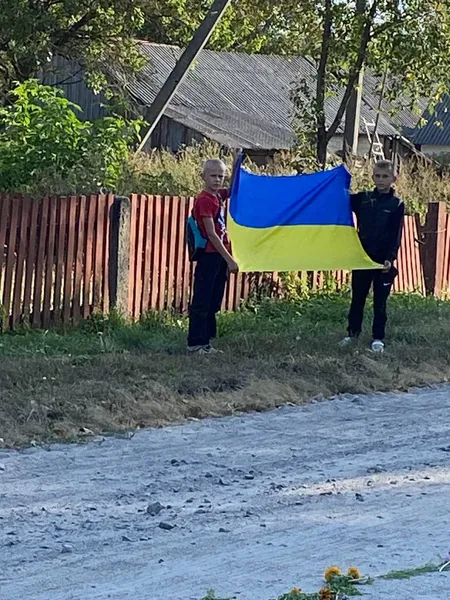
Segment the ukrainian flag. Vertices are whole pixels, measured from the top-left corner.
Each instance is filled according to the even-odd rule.
[[[349,195],[351,176],[344,166],[309,175],[291,176],[275,176],[255,175],[241,168],[241,158],[237,165],[229,207],[228,228],[234,256],[242,272],[283,271],[316,271],[366,269],[380,268],[364,252],[355,229]]]

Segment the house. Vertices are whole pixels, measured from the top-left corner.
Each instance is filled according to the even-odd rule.
[[[291,95],[294,84],[301,76],[313,89],[315,69],[313,62],[303,57],[289,57],[274,55],[254,55],[203,50],[170,104],[148,143],[147,148],[167,148],[173,151],[199,140],[208,139],[229,147],[243,147],[254,159],[292,148],[296,139],[292,123],[294,111]],[[132,80],[125,80],[112,66],[109,71],[126,92],[136,110],[145,117],[147,110],[178,60],[182,50],[173,46],[139,42],[140,53],[148,60],[143,69]],[[105,114],[106,99],[101,95],[96,95],[85,85],[79,65],[57,59],[51,70],[42,76],[43,82],[61,87],[69,99],[82,107],[84,118],[92,120]],[[403,135],[403,130],[414,131],[420,118],[408,109],[399,110],[395,118],[387,116],[392,106],[384,101],[378,124],[378,133],[388,156],[393,150],[402,155],[415,148]],[[366,155],[370,146],[366,124],[375,122],[379,100],[379,80],[366,73],[361,110],[360,133],[358,154]],[[326,99],[326,114],[328,125],[332,122],[339,104],[339,96]],[[343,148],[343,122],[328,146],[332,152]]]
[[[410,140],[414,143],[417,149],[424,154],[430,156],[436,156],[448,153],[450,154],[450,95],[445,95],[432,112],[426,110],[423,116],[424,125],[407,132],[406,134]]]

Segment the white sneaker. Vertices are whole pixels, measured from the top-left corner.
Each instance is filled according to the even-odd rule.
[[[342,339],[339,344],[341,347],[345,347],[349,345],[353,342],[353,338],[348,336]]]
[[[188,346],[187,350],[189,354],[211,355],[222,354],[223,352],[214,348],[210,345],[205,345],[207,346]]]
[[[187,348],[187,352],[190,354],[206,354],[205,346],[188,346]]]
[[[384,343],[380,340],[374,340],[372,343],[371,347],[371,351],[375,353],[383,353],[385,348],[385,347]]]

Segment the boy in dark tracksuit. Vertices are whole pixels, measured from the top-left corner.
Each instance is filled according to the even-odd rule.
[[[351,195],[351,205],[357,219],[358,233],[363,247],[368,256],[375,262],[384,265],[384,270],[355,270],[352,275],[352,298],[348,324],[348,337],[344,338],[343,345],[348,344],[361,333],[365,303],[371,287],[373,284],[374,308],[372,352],[383,352],[384,348],[385,327],[387,319],[387,302],[397,271],[393,264],[396,258],[400,246],[404,220],[404,204],[394,193],[392,186],[396,180],[394,168],[392,161],[383,160],[375,164],[373,178],[376,188],[371,192],[363,192]]]

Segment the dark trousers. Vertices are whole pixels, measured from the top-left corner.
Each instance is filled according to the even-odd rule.
[[[373,339],[383,340],[385,336],[385,330],[387,319],[387,302],[397,270],[393,267],[389,273],[384,273],[379,270],[368,270],[354,271],[352,275],[352,298],[349,316],[348,333],[350,337],[358,337],[361,332],[363,320],[365,303],[371,287],[373,283],[374,310],[373,327],[372,331]]]
[[[189,323],[188,346],[205,346],[209,344],[211,339],[216,337],[216,313],[220,311],[225,289],[228,273],[226,261],[217,253],[204,253],[197,263],[195,271],[193,296],[189,312]]]

